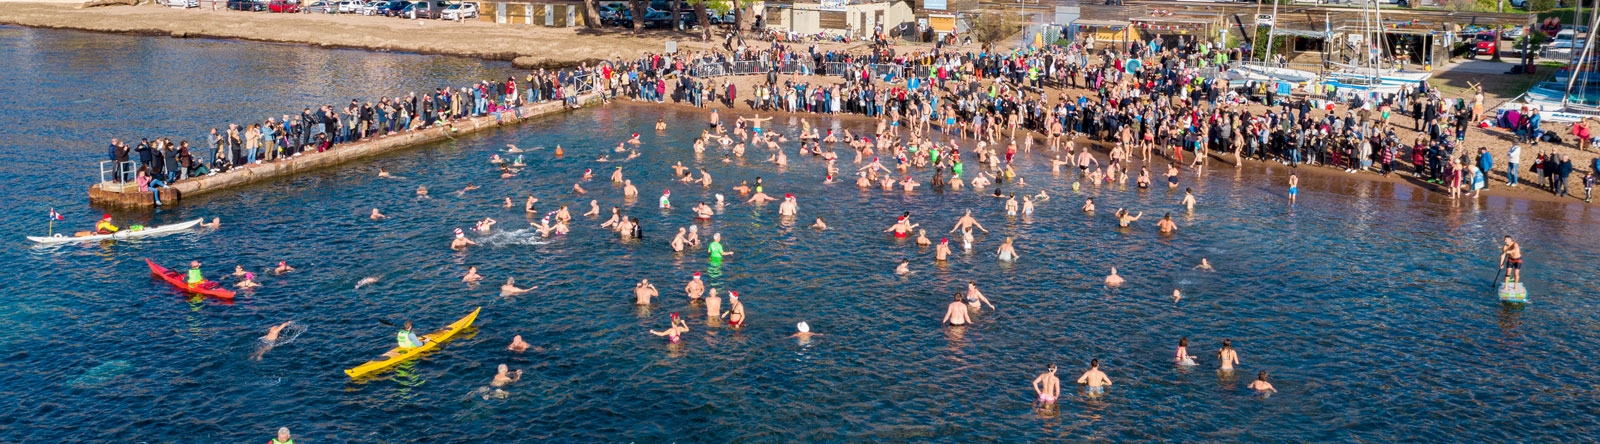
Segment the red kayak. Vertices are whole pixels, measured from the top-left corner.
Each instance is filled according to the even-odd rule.
[[[217,282],[213,281],[205,281],[192,289],[185,281],[185,275],[165,268],[155,263],[149,259],[145,259],[153,274],[180,290],[190,293],[210,296],[230,300],[234,298],[235,292],[227,289]]]

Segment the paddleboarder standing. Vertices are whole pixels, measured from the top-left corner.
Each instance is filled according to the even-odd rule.
[[[1520,283],[1520,271],[1522,264],[1522,253],[1519,244],[1513,240],[1511,236],[1507,235],[1504,239],[1500,261],[1500,267],[1505,270],[1506,283]]]

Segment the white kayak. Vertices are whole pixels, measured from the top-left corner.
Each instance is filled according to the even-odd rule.
[[[29,236],[26,238],[40,244],[57,244],[73,242],[85,242],[105,240],[119,240],[167,234],[190,229],[202,223],[203,218],[185,222],[138,230],[123,230],[112,234],[81,236],[68,236],[60,234],[46,237]]]

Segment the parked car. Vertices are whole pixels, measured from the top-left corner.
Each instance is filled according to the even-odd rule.
[[[384,8],[378,11],[379,15],[391,17],[398,17],[401,13],[411,2],[402,0],[400,1],[392,1]]]
[[[364,2],[357,0],[341,0],[336,3],[337,12],[343,14],[362,14],[366,7]]]
[[[1549,44],[1545,46],[1542,56],[1549,57],[1553,55],[1562,56],[1566,56],[1571,55],[1576,48],[1581,48],[1586,42],[1586,40],[1577,38],[1580,34],[1571,29],[1561,29],[1555,36]]]
[[[1526,28],[1522,26],[1518,26],[1502,31],[1501,36],[1502,40],[1512,40],[1514,41],[1523,38],[1526,33]]]
[[[648,9],[644,17],[644,25],[648,28],[669,28],[673,27],[673,16],[669,12],[653,9]]]
[[[267,11],[277,13],[296,13],[300,11],[300,6],[298,0],[270,0]]]
[[[169,7],[182,9],[193,8],[199,8],[198,0],[165,0],[163,4]]]
[[[337,7],[334,3],[324,0],[316,0],[305,5],[300,9],[304,12],[313,13],[331,13],[335,11]]]
[[[378,15],[383,10],[387,8],[390,2],[386,1],[375,1],[367,4],[361,12],[364,15]]]
[[[1474,35],[1474,47],[1472,51],[1468,56],[1470,58],[1475,55],[1494,56],[1498,49],[1499,42],[1495,32],[1488,31],[1484,31]]]
[[[262,11],[266,10],[266,4],[255,0],[228,0],[226,3],[226,8],[230,10],[247,11]]]
[[[448,6],[444,2],[424,1],[418,1],[410,4],[400,12],[400,16],[413,19],[427,18],[432,19],[440,17],[444,8]]]
[[[479,11],[477,3],[473,2],[464,2],[460,3],[452,4],[445,8],[441,14],[441,18],[445,20],[454,20],[474,18],[479,17]]]

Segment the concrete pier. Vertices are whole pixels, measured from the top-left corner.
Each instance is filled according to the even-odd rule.
[[[292,158],[238,167],[227,172],[179,181],[160,191],[164,207],[178,205],[186,198],[292,175],[302,172],[334,166],[351,161],[394,152],[487,129],[519,123],[525,120],[566,111],[565,101],[549,101],[544,103],[524,105],[519,113],[508,110],[484,116],[465,119],[421,130],[337,145],[324,152],[306,152]],[[91,185],[88,192],[91,206],[99,208],[138,209],[155,209],[152,192],[140,192],[134,183],[103,182]],[[578,101],[583,107],[601,101],[598,93],[578,95]]]

